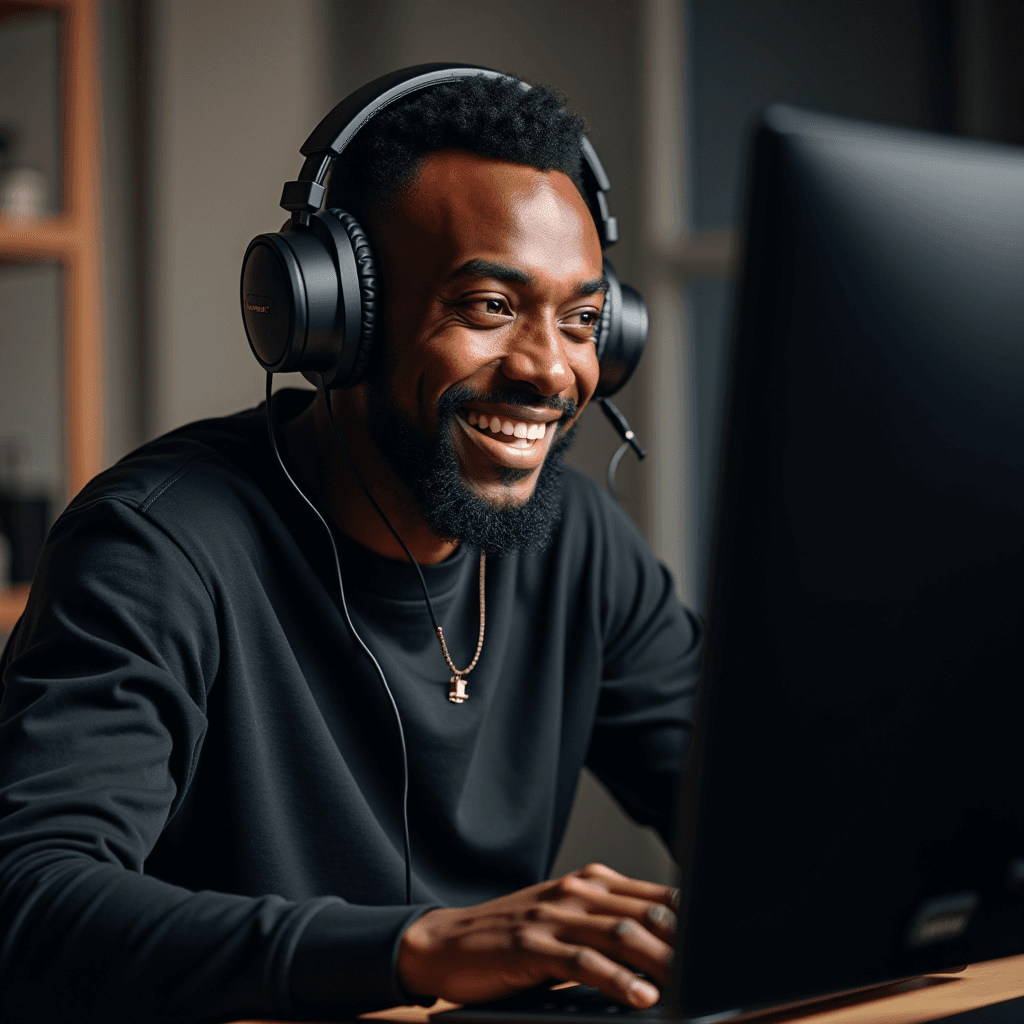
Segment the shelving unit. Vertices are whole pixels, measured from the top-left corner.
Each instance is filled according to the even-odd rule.
[[[0,0],[0,29],[6,19],[41,10],[56,10],[61,17],[61,131],[63,179],[61,214],[27,224],[7,222],[0,216],[0,264],[48,261],[61,265],[64,273],[65,424],[68,498],[73,496],[103,467],[102,261],[100,199],[100,163],[99,20],[97,0]],[[9,631],[23,611],[28,594],[27,584],[0,589],[0,633]]]

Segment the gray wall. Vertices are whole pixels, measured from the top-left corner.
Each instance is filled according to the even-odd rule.
[[[286,217],[277,205],[282,183],[297,174],[297,149],[328,103],[322,71],[329,43],[322,20],[323,6],[315,0],[157,0],[151,7],[149,235],[149,367],[146,419],[149,434],[159,434],[194,419],[223,414],[259,403],[264,377],[247,346],[238,305],[238,274],[247,241],[262,231],[277,230]]]

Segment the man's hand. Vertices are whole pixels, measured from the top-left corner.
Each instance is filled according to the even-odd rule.
[[[474,907],[430,911],[407,928],[399,947],[398,970],[401,983],[409,992],[464,1003],[494,1000],[548,981],[576,981],[596,987],[612,998],[639,1008],[652,1006],[660,996],[655,986],[641,979],[630,968],[641,971],[662,985],[668,983],[678,892],[665,886],[632,879],[598,863]]]

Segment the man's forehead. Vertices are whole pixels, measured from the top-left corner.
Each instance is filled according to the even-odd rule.
[[[419,173],[394,210],[397,220],[408,219],[410,228],[432,242],[444,277],[473,262],[520,266],[524,274],[530,274],[529,265],[561,265],[565,272],[580,278],[599,276],[602,263],[599,239],[588,208],[570,177],[559,171],[544,172],[535,168],[491,159],[459,150],[444,150],[425,156]],[[509,263],[509,249],[515,249],[518,258]]]
[[[478,192],[483,195],[491,194],[497,196],[519,191],[528,191],[563,180],[575,190],[570,178],[560,170],[543,171],[533,166],[490,157],[463,149],[442,149],[425,154],[412,181],[413,187],[439,188],[454,195],[466,195]]]

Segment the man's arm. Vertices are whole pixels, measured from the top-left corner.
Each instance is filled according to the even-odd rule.
[[[28,609],[7,652],[0,726],[0,1015],[4,1019],[116,1020],[318,1016],[403,1002],[394,980],[394,952],[403,929],[424,907],[355,907],[331,897],[294,902],[272,895],[255,898],[220,892],[194,892],[145,875],[145,862],[168,820],[176,813],[192,780],[207,729],[206,698],[217,680],[219,653],[216,603],[179,547],[135,508],[105,499],[63,516],[46,548]],[[330,958],[338,985],[325,1005],[314,966]],[[308,928],[318,937],[314,945],[302,942]]]
[[[601,528],[605,537],[598,571],[604,602],[602,684],[586,763],[636,822],[656,828],[667,845],[672,849],[677,782],[691,736],[703,642],[703,626],[698,616],[679,601],[672,575],[656,558],[626,514],[600,494]]]

